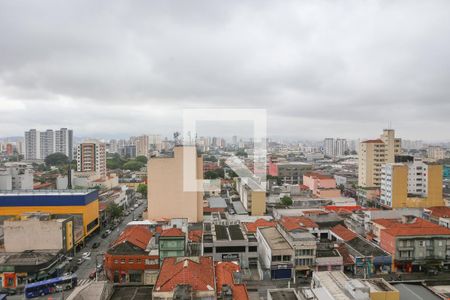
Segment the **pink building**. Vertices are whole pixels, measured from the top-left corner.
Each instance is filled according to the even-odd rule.
[[[340,190],[336,188],[336,182],[333,177],[314,172],[308,172],[303,175],[303,185],[307,186],[312,192],[314,196],[322,198],[333,198],[342,196]]]

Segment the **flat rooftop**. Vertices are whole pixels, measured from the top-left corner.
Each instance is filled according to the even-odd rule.
[[[267,227],[265,228],[259,228],[258,230],[260,231],[264,238],[267,242],[272,250],[278,250],[293,249],[290,245],[277,229],[278,228],[271,227]]]
[[[274,300],[298,300],[299,298],[293,289],[281,289],[277,290],[268,290],[268,292],[272,298]]]
[[[75,190],[14,190],[10,191],[6,190],[0,190],[0,197],[3,196],[29,196],[40,195],[38,196],[47,195],[57,195],[55,196],[61,195],[82,196],[93,192],[97,190],[85,190],[77,189]]]

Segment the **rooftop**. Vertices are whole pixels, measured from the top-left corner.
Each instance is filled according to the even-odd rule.
[[[256,233],[257,228],[262,227],[276,227],[277,222],[273,221],[269,221],[265,219],[261,218],[253,222],[245,222],[243,223],[245,228],[246,228],[247,232],[252,233]]]
[[[230,287],[232,291],[232,295],[233,299],[238,300],[245,300],[249,299],[249,298],[245,284],[240,282],[236,282],[234,274],[238,273],[240,272],[240,268],[238,264],[233,262],[217,262],[215,267],[216,281],[216,290],[218,294],[221,294],[223,285],[226,285]]]
[[[264,238],[269,245],[272,250],[279,250],[292,249],[290,245],[277,229],[278,228],[270,227],[266,227],[264,228],[258,228]]]
[[[154,288],[154,292],[164,292],[173,291],[178,285],[190,285],[193,291],[215,291],[214,269],[212,257],[200,256],[202,257],[168,257],[164,259],[156,282]]]
[[[112,248],[122,243],[128,242],[144,250],[146,249],[149,242],[153,235],[151,231],[147,227],[141,226],[127,226],[117,239],[112,243]]]
[[[295,289],[290,289],[286,288],[284,289],[280,289],[268,290],[268,292],[273,300],[295,300],[299,299],[299,298],[295,292]]]
[[[176,228],[174,227],[172,228],[164,229],[161,233],[161,237],[184,237],[185,235],[185,234],[180,228]]]
[[[307,230],[311,228],[319,228],[318,224],[311,220],[310,218],[302,216],[297,216],[299,217],[282,217],[280,221],[281,226],[287,231],[302,230]]]
[[[355,232],[352,231],[340,224],[338,224],[330,229],[331,233],[332,231],[333,233],[344,241],[346,241],[346,242],[351,240],[358,236]]]
[[[420,218],[415,217],[408,221],[403,221],[399,219],[377,219],[372,221],[373,223],[381,225],[386,228],[381,231],[392,236],[412,236],[435,235],[450,235],[450,229],[443,227]]]

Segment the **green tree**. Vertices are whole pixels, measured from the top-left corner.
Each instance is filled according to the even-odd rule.
[[[61,166],[68,163],[68,158],[65,154],[61,153],[57,152],[59,153],[54,153],[47,156],[44,161],[47,166]]]
[[[291,206],[293,203],[292,198],[288,196],[283,196],[280,200],[283,205],[287,206]]]
[[[114,203],[112,203],[107,206],[107,213],[113,218],[117,218],[121,216],[123,211],[122,207],[121,207]]]
[[[132,160],[125,163],[122,168],[128,170],[133,171],[137,171],[144,167],[144,164],[138,161]]]
[[[135,160],[144,164],[146,164],[148,160],[149,159],[145,156],[141,155],[142,156],[137,156],[135,159]]]
[[[235,154],[236,156],[241,157],[248,157],[247,151],[246,153],[244,149],[239,149]]]
[[[137,188],[137,192],[141,193],[145,198],[147,194],[147,184],[139,184]]]
[[[208,171],[204,173],[204,179],[217,179],[219,178],[219,174],[215,171]]]

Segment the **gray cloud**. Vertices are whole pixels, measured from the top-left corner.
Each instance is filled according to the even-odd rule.
[[[78,134],[111,136],[175,130],[180,124],[181,109],[185,107],[266,107],[269,115],[269,134],[319,138],[329,135],[352,137],[374,136],[390,121],[403,137],[422,139],[449,139],[449,125],[450,101],[450,36],[449,1],[415,1],[251,1],[231,2],[217,1],[133,1],[62,1],[4,1],[0,3],[0,100],[4,104],[0,110],[0,135],[15,135],[30,127],[72,126]]]

